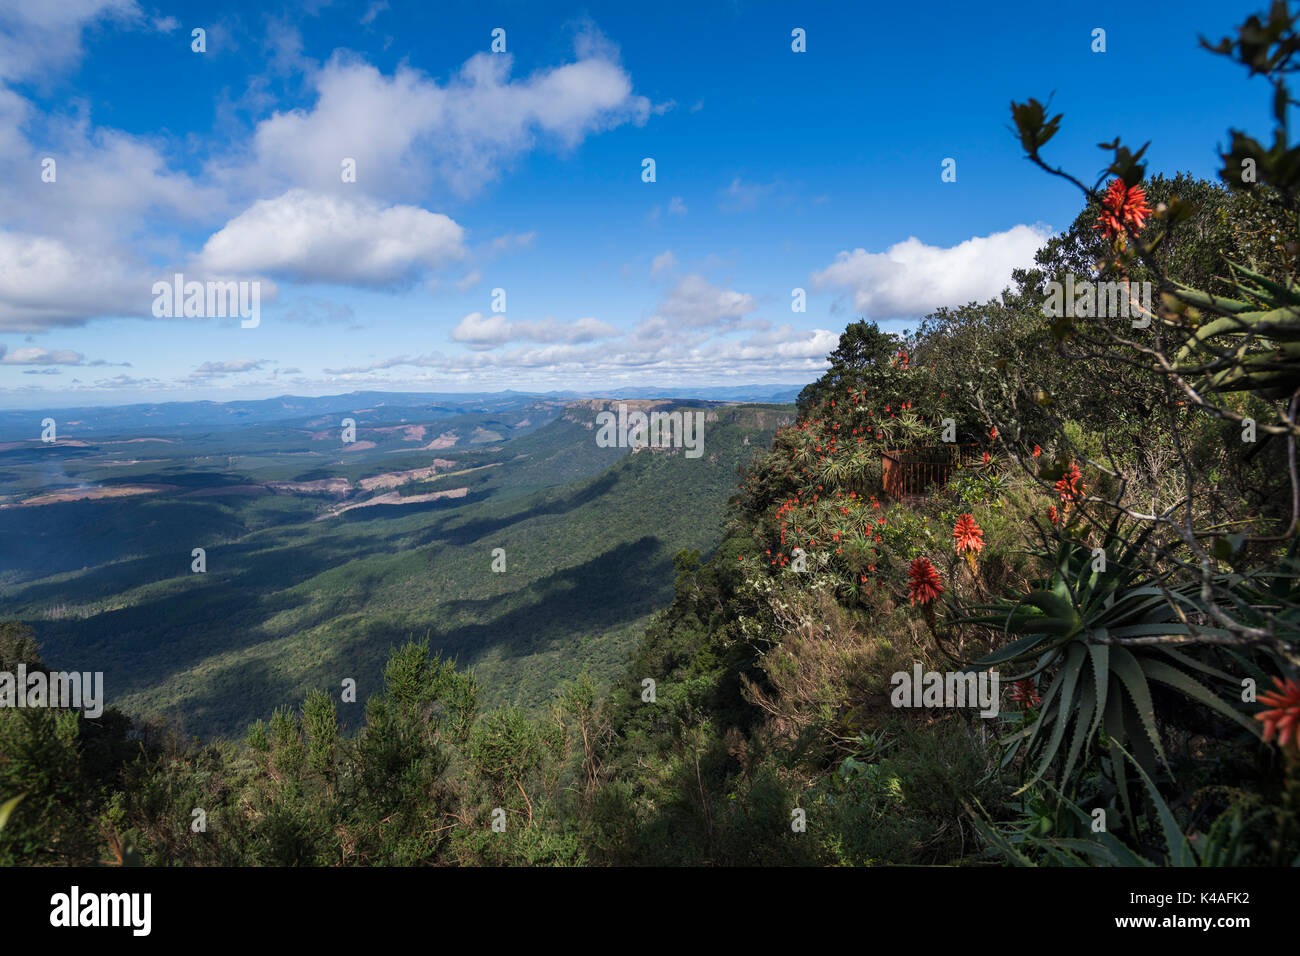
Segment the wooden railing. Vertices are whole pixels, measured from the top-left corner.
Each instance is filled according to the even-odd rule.
[[[975,459],[978,455],[975,445],[944,444],[936,446],[882,451],[882,484],[884,492],[894,498],[925,496],[934,488],[945,486],[959,466]]]

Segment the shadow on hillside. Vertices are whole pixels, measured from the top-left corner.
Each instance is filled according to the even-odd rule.
[[[438,543],[462,546],[476,542],[503,529],[539,516],[564,514],[577,509],[613,491],[621,480],[620,475],[611,472],[600,476],[581,489],[570,494],[557,497],[550,501],[539,502],[523,510],[499,517],[471,519],[454,527],[448,527],[449,519],[415,538],[416,547]]]
[[[140,715],[163,721],[167,726],[184,734],[206,737],[219,734],[230,739],[241,739],[255,719],[251,714],[267,719],[277,707],[287,706],[296,711],[302,700],[293,698],[293,682],[272,674],[264,660],[250,660],[208,675],[211,685],[202,692],[186,697],[182,705],[172,705],[160,711],[150,710]]]
[[[68,601],[73,590],[78,603],[144,583],[188,572],[190,545],[182,543],[226,539],[247,533],[243,522],[215,503],[156,501],[143,506],[128,499],[107,499],[0,511],[0,571],[12,568],[37,577],[76,571],[85,572],[73,582],[18,585],[7,594],[7,602],[43,601],[49,598]],[[175,557],[177,571],[167,571],[169,556]],[[99,581],[112,580],[112,590],[105,590]],[[144,554],[152,557],[125,557]]]
[[[276,636],[265,631],[266,622],[275,615],[303,606],[322,595],[291,590],[299,584],[333,568],[374,554],[389,553],[383,543],[327,538],[293,551],[291,560],[281,551],[256,550],[252,544],[240,543],[208,552],[208,575],[190,575],[184,588],[126,608],[109,611],[85,620],[34,621],[45,659],[54,668],[103,670],[117,693],[126,693],[164,681],[208,657],[254,645]],[[335,600],[323,600],[305,628],[339,614],[353,613],[369,593],[367,588],[358,602],[356,587],[366,583],[354,578]]]
[[[490,648],[507,658],[518,658],[551,649],[554,642],[572,642],[576,633],[614,629],[661,607],[671,594],[671,558],[660,539],[650,535],[618,545],[580,565],[554,573],[533,583],[527,591],[536,597],[523,606],[478,624],[465,625],[442,633],[434,627],[430,645],[457,659],[461,666],[469,666]],[[491,598],[445,602],[441,607],[448,616],[488,617],[501,598]]]
[[[40,582],[13,591],[9,601],[40,606],[50,603],[90,603],[137,587],[191,576],[192,544],[239,537],[230,543],[206,544],[208,573],[216,577],[234,573],[236,585],[252,575],[257,586],[290,587],[339,563],[385,550],[380,543],[361,538],[344,538],[317,532],[315,540],[294,545],[292,560],[286,560],[284,552],[288,538],[300,538],[312,532],[302,528],[272,526],[250,533],[239,520],[227,517],[218,506],[181,506],[182,510],[149,522],[150,537],[123,540],[120,523],[111,520],[111,516],[99,516],[75,541],[87,559],[95,550],[96,539],[104,540],[104,546],[152,551],[148,555],[93,567],[68,582]],[[164,543],[171,545],[166,552],[161,551]],[[19,529],[7,532],[17,537]]]
[[[431,651],[455,660],[460,668],[471,667],[484,653],[495,652],[505,659],[521,659],[556,648],[574,649],[581,636],[615,629],[663,606],[671,597],[671,558],[658,538],[647,536],[612,548],[592,560],[538,580],[528,589],[529,599],[525,605],[485,622],[441,632],[436,619],[423,624],[396,624],[386,621],[345,621],[329,634],[330,643],[298,678],[272,677],[262,660],[242,661],[206,678],[204,688],[188,696],[185,703],[186,727],[191,732],[239,737],[254,720],[267,718],[276,706],[297,706],[307,691],[316,687],[336,695],[343,676],[357,679],[358,705],[339,705],[339,714],[353,729],[363,721],[365,699],[381,690],[383,668],[393,647],[428,637]],[[449,614],[487,616],[500,598],[478,600],[454,601],[439,606]],[[365,611],[365,601],[351,595],[349,612]],[[660,582],[662,587],[647,587],[647,582]]]

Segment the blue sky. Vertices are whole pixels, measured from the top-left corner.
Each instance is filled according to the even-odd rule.
[[[992,14],[971,4],[523,3],[150,4],[139,0],[0,1],[0,405],[20,407],[389,390],[599,389],[811,381],[846,323],[861,315],[902,330],[937,306],[992,297],[1051,232],[1069,225],[1081,203],[1073,188],[1030,167],[1008,129],[1010,100],[1049,96],[1066,121],[1048,156],[1089,180],[1106,164],[1096,144],[1119,135],[1135,147],[1150,138],[1150,171],[1213,176],[1229,127],[1269,134],[1266,86],[1197,46],[1198,34],[1218,40],[1255,7],[1205,3],[1002,4]],[[189,281],[259,282],[261,321],[153,316],[153,283],[180,272]],[[941,182],[943,159],[956,159],[957,182]],[[806,312],[791,311],[793,288],[806,289]],[[490,52],[495,28],[505,30],[505,54]],[[793,29],[806,31],[806,53],[791,50]],[[1091,52],[1096,27],[1106,29],[1106,52]],[[656,182],[642,181],[644,158],[654,158]],[[505,313],[493,312],[493,289],[505,289]],[[356,160],[356,182],[343,182],[344,160]],[[205,52],[192,50],[194,28],[204,29]],[[41,181],[44,159],[54,159],[54,182]]]

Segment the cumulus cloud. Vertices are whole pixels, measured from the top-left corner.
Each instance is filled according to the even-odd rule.
[[[545,343],[557,342],[572,343],[583,343],[616,336],[620,334],[615,327],[591,317],[584,317],[570,323],[562,323],[550,316],[540,322],[528,321],[508,321],[503,314],[495,313],[485,317],[482,313],[474,312],[465,316],[449,334],[452,339],[479,350],[491,349],[510,341],[523,340]]]
[[[45,115],[12,90],[0,85],[0,202],[4,223],[0,231],[0,329],[35,331],[56,326],[81,324],[90,317],[149,314],[149,259],[180,251],[155,225],[160,217],[175,223],[201,222],[225,205],[218,191],[170,170],[160,147],[147,139],[112,130],[93,129],[83,111]]]
[[[303,184],[318,190],[340,188],[339,164],[345,157],[356,160],[357,187],[389,197],[418,195],[437,184],[465,196],[495,178],[512,160],[544,140],[571,149],[588,135],[630,122],[642,125],[653,110],[648,98],[634,94],[631,78],[618,62],[613,47],[583,34],[575,45],[576,61],[537,71],[525,78],[511,78],[513,59],[509,54],[477,53],[443,84],[407,65],[388,76],[367,63],[338,54],[309,77],[318,98],[312,108],[278,112],[259,123],[253,135],[251,160],[225,168],[231,179],[249,176],[263,184]]]
[[[758,307],[752,295],[715,286],[696,273],[685,277],[676,284],[658,308],[659,315],[677,324],[692,327],[703,327],[721,325],[733,325]]]
[[[739,342],[723,344],[716,353],[718,358],[739,362],[767,360],[774,358],[824,360],[827,355],[837,347],[840,333],[820,329],[798,330],[787,324],[774,329],[752,335]]]
[[[852,293],[855,310],[869,319],[910,318],[922,316],[941,306],[957,306],[994,297],[1010,284],[1012,270],[1032,263],[1034,254],[1050,237],[1051,229],[1040,225],[1018,225],[1009,230],[982,237],[977,236],[948,248],[927,245],[914,237],[894,245],[881,253],[870,253],[861,248],[839,253],[831,265],[811,276],[816,287],[836,287]]]
[[[143,16],[135,0],[62,0],[56,3],[34,3],[21,0],[0,0],[0,81],[28,80],[69,68],[80,61],[82,30],[96,21],[116,21],[126,24],[138,23]]]
[[[480,348],[489,348],[505,343],[513,337],[512,325],[503,314],[495,313],[485,317],[481,312],[474,312],[465,316],[449,334],[452,339]]]
[[[58,236],[70,242],[119,249],[124,241],[144,236],[154,240],[153,223],[159,216],[180,223],[205,223],[221,217],[233,208],[221,190],[170,168],[163,144],[148,138],[106,128],[92,128],[86,113],[46,115],[13,91],[0,86],[0,207],[7,227]],[[35,180],[33,176],[49,174],[54,181]]]
[[[158,271],[205,271],[219,279],[255,273],[372,287],[401,283],[463,253],[463,230],[449,218],[406,203],[438,186],[466,194],[495,178],[523,153],[539,145],[573,148],[586,136],[653,115],[650,101],[636,94],[613,45],[586,26],[567,61],[515,78],[510,56],[479,54],[441,82],[405,65],[388,75],[350,54],[338,54],[324,65],[303,56],[300,37],[274,19],[268,28],[268,62],[274,72],[300,74],[315,98],[307,109],[276,110],[235,141],[248,141],[247,150],[222,149],[195,177],[175,167],[169,135],[144,136],[95,126],[86,101],[74,100],[57,112],[46,112],[5,83],[37,83],[79,63],[85,31],[109,26],[170,32],[178,28],[177,19],[143,11],[134,0],[71,0],[49,5],[0,0],[0,271],[0,330],[38,331],[106,316],[149,316],[152,283]],[[510,233],[490,242],[484,257],[531,245],[534,233]],[[193,228],[212,236],[196,259],[184,235]],[[32,184],[47,156],[57,164],[57,182]],[[358,182],[341,184],[340,161],[357,160]],[[268,96],[262,83],[259,101],[244,104],[262,115]],[[286,244],[273,232],[288,228]]]
[[[11,352],[5,345],[0,344],[0,365],[21,366],[39,366],[45,368],[30,368],[23,374],[53,373],[58,370],[51,366],[76,366],[99,367],[111,366],[130,367],[130,362],[111,362],[101,359],[87,361],[83,354],[72,349],[50,350],[34,346],[19,348]]]
[[[222,275],[274,275],[297,281],[372,286],[389,285],[463,255],[463,229],[447,216],[408,205],[385,206],[373,201],[318,194],[298,189],[269,200],[259,200],[206,241],[197,263],[203,268]]]
[[[80,365],[85,363],[84,355],[71,349],[52,351],[37,347],[25,347],[9,352],[4,346],[0,346],[0,364],[11,365]]]
[[[119,259],[65,243],[59,239],[0,231],[0,330],[19,331],[39,331],[49,327],[80,325],[91,315],[146,315],[152,303],[150,278]]]
[[[219,191],[169,169],[163,146],[149,138],[92,126],[85,101],[76,100],[56,112],[46,113],[2,82],[48,78],[79,61],[82,30],[89,25],[149,26],[135,3],[79,0],[56,4],[25,4],[0,0],[0,207],[5,225],[0,230],[0,330],[40,331],[51,327],[83,324],[91,316],[147,315],[151,299],[148,259],[177,250],[154,226],[159,216],[180,223],[201,222],[225,205]]]

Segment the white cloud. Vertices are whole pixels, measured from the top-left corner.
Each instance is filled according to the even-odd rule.
[[[223,147],[195,178],[173,167],[171,135],[143,136],[93,125],[89,100],[73,99],[49,113],[4,84],[17,80],[38,85],[81,61],[83,36],[106,27],[175,33],[188,29],[174,17],[143,9],[133,0],[68,0],[45,4],[0,0],[0,330],[38,331],[113,315],[148,316],[155,274],[184,271],[279,273],[289,279],[378,286],[404,281],[463,254],[462,228],[447,217],[401,202],[402,194],[423,200],[432,185],[467,193],[495,177],[522,153],[543,143],[568,149],[594,133],[626,123],[642,123],[655,111],[649,100],[636,94],[614,46],[588,25],[578,34],[571,61],[513,78],[511,56],[477,54],[442,81],[404,65],[389,75],[346,53],[322,65],[303,56],[298,30],[272,19],[264,48],[271,73],[301,76],[316,99],[308,108],[274,112],[248,132],[223,128]],[[501,235],[483,250],[484,257],[532,245],[535,233]],[[341,184],[339,162],[346,156],[358,161],[358,183]],[[184,236],[196,226],[211,236],[196,258]],[[269,96],[262,81],[259,94],[242,105],[264,117]],[[46,156],[57,162],[57,181],[34,181]],[[228,147],[241,139],[251,143],[243,152]],[[384,6],[378,1],[366,10],[370,19]],[[219,29],[209,26],[210,49]]]
[[[491,349],[510,341],[525,340],[543,343],[561,342],[575,344],[613,337],[621,334],[615,327],[591,317],[583,317],[571,323],[562,323],[550,316],[540,322],[524,321],[509,322],[502,313],[494,313],[485,317],[481,312],[467,314],[450,333],[450,338],[479,350]]]
[[[513,335],[510,322],[502,314],[494,313],[486,317],[481,312],[474,312],[465,316],[449,334],[452,339],[480,348],[491,348],[509,341]]]
[[[751,295],[721,288],[713,285],[698,274],[691,274],[679,281],[658,308],[659,315],[681,325],[692,327],[701,327],[719,325],[732,325],[758,307]]]
[[[668,213],[672,215],[683,216],[687,214],[687,207],[681,196],[673,196],[670,200],[668,207]]]
[[[265,188],[304,185],[317,190],[340,188],[340,163],[345,157],[357,160],[357,188],[392,198],[420,195],[436,184],[465,196],[495,178],[506,165],[544,139],[570,149],[588,135],[630,122],[643,124],[652,111],[650,101],[633,93],[631,80],[608,45],[579,40],[577,61],[539,70],[522,79],[511,79],[512,55],[484,53],[473,55],[444,85],[407,65],[388,76],[369,64],[337,55],[309,77],[318,97],[313,108],[279,112],[258,124],[253,136],[251,172],[242,161],[224,171],[233,182],[249,176]]]
[[[164,248],[168,240],[160,240],[155,221],[160,217],[180,222],[219,222],[229,208],[222,192],[169,168],[162,143],[116,130],[92,127],[85,103],[76,104],[70,113],[44,114],[23,97],[0,84],[0,207],[7,230],[60,238],[67,243],[121,259],[124,245],[135,245],[143,237],[153,252]]]
[[[52,74],[73,66],[80,60],[83,28],[98,21],[111,20],[129,24],[139,22],[142,14],[135,0],[62,0],[46,3],[23,0],[0,0],[0,80],[9,81],[17,80],[50,79]]]
[[[219,362],[207,361],[198,366],[191,374],[190,378],[210,378],[259,370],[266,364],[268,360],[257,360],[245,358]]]
[[[38,347],[24,347],[8,352],[5,346],[0,345],[0,364],[11,365],[81,365],[85,363],[84,355],[70,349],[51,351]]]
[[[742,341],[708,340],[706,336],[680,334],[661,320],[652,320],[616,347],[559,342],[496,352],[479,351],[468,355],[449,356],[440,352],[392,357],[361,366],[325,369],[331,385],[460,384],[478,387],[510,387],[523,369],[535,383],[571,388],[576,381],[589,381],[601,377],[626,383],[667,386],[674,382],[700,382],[708,380],[759,381],[796,376],[807,382],[826,367],[825,356],[836,347],[840,334],[826,330],[797,330],[787,325],[750,336]],[[404,368],[426,370],[418,376],[393,376],[388,373]]]
[[[1032,265],[1034,254],[1052,234],[1046,225],[1018,225],[1009,230],[983,237],[975,237],[948,248],[927,245],[913,237],[892,246],[882,253],[869,253],[862,249],[839,252],[834,263],[812,276],[815,287],[837,287],[852,292],[855,310],[869,319],[910,318],[922,316],[941,306],[958,306],[995,297],[1010,284],[1012,269]]]
[[[156,228],[159,218],[180,223],[204,222],[226,206],[221,192],[170,170],[160,145],[142,137],[92,126],[84,103],[75,103],[69,111],[45,115],[26,99],[0,84],[0,207],[5,225],[0,231],[0,329],[36,331],[59,325],[78,325],[96,316],[147,315],[151,301],[149,259],[167,261],[182,252],[168,230]],[[55,176],[50,183],[40,178],[47,170]]]
[[[740,342],[723,344],[717,353],[719,358],[736,361],[756,361],[778,357],[786,359],[809,359],[822,360],[837,347],[841,334],[822,329],[806,330],[796,330],[787,324],[774,329],[753,335]]]
[[[88,315],[147,315],[152,303],[151,281],[147,275],[135,272],[127,263],[100,253],[74,247],[58,239],[0,231],[0,330],[19,331],[40,331],[52,326],[82,325]]]
[[[448,217],[413,206],[384,206],[365,199],[352,200],[293,189],[276,199],[258,201],[206,241],[198,265],[221,275],[275,275],[298,281],[377,286],[398,282],[463,255],[463,229]]]

